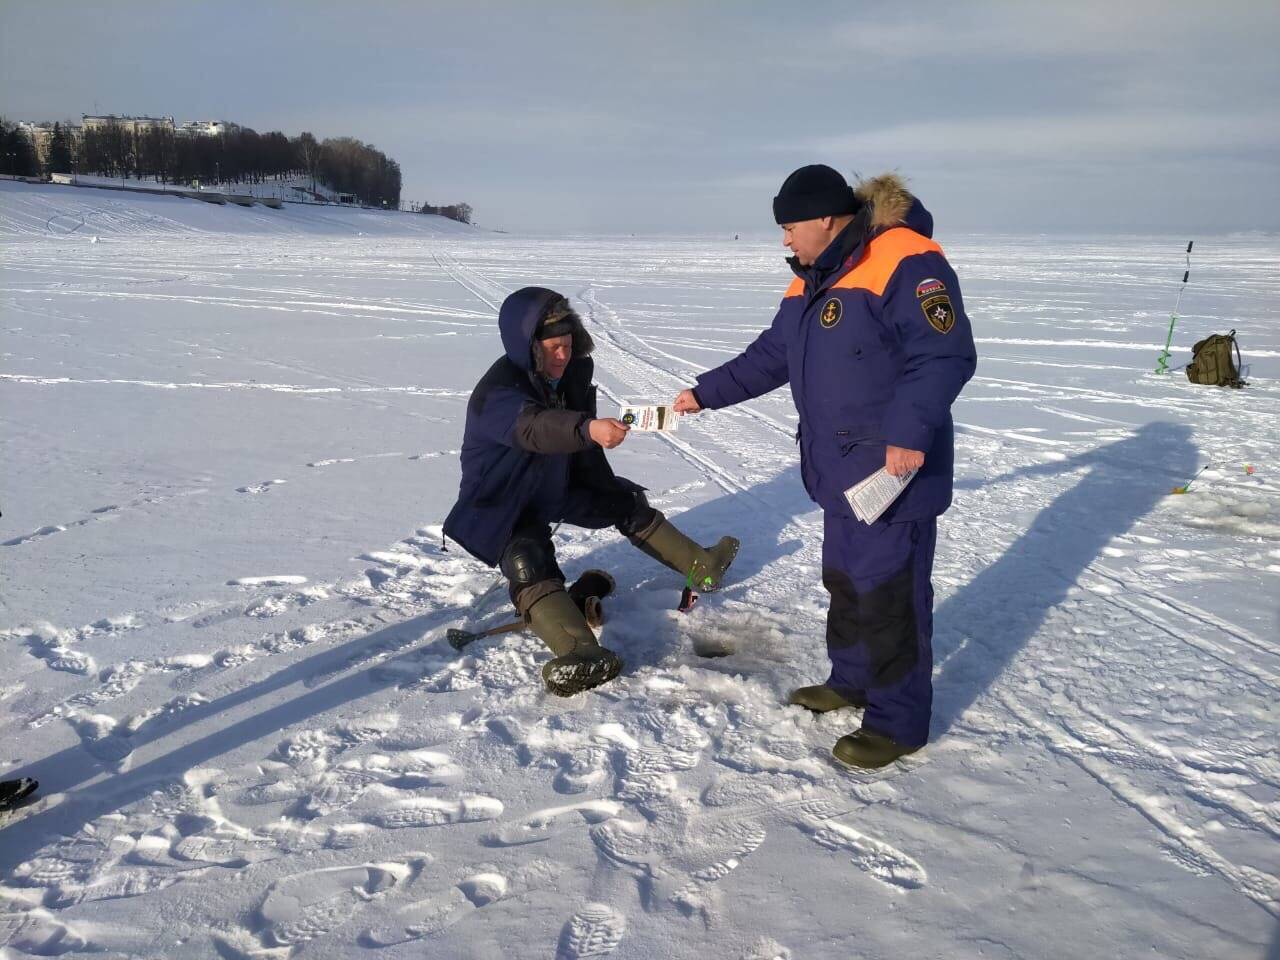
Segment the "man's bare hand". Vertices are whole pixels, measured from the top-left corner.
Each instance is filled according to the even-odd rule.
[[[617,419],[613,418],[599,418],[591,421],[588,428],[590,438],[602,447],[611,449],[621,444],[626,437],[630,428]]]
[[[885,467],[888,473],[896,477],[901,476],[913,469],[919,469],[925,463],[925,456],[923,452],[889,445],[886,449],[886,456]]]
[[[681,414],[690,413],[696,413],[700,412],[702,408],[699,404],[692,389],[685,389],[679,393],[674,402],[673,407],[674,411]]]

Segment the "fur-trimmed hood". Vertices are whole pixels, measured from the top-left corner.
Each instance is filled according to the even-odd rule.
[[[561,294],[549,289],[537,287],[525,287],[509,295],[500,307],[499,324],[502,341],[508,358],[522,370],[533,371],[532,345],[538,329],[544,321],[567,319],[572,323],[572,346],[574,359],[590,355],[594,348],[594,344],[581,319]]]
[[[933,218],[916,197],[908,191],[905,180],[896,173],[885,173],[875,177],[859,179],[855,187],[855,196],[867,206],[867,222],[872,233],[898,226],[906,226],[927,237],[932,237]]]

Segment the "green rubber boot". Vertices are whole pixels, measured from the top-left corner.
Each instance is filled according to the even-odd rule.
[[[631,542],[645,553],[689,580],[693,589],[702,592],[711,592],[721,585],[724,575],[734,560],[740,547],[740,540],[726,535],[712,548],[703,548],[671,524],[660,511],[655,511],[655,519],[648,527],[631,538]]]
[[[824,684],[796,688],[790,692],[788,703],[801,706],[815,713],[823,713],[847,707],[865,708],[867,701],[858,699],[850,700],[832,688]]]
[[[599,645],[583,614],[565,590],[555,590],[534,603],[527,614],[532,628],[556,656],[542,668],[542,675],[548,691],[557,696],[568,697],[601,685],[615,678],[622,671],[623,663],[615,654]]]
[[[874,769],[884,767],[902,757],[916,752],[921,748],[902,745],[887,737],[861,729],[854,733],[840,738],[835,745],[832,752],[836,759],[851,766],[866,769]]]

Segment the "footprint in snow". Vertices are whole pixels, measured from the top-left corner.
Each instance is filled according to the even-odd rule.
[[[480,796],[471,796],[452,800],[437,798],[416,798],[402,801],[371,815],[366,822],[387,829],[396,829],[448,825],[456,823],[488,821],[501,816],[504,804],[495,798]]]
[[[54,956],[93,949],[92,943],[58,920],[46,909],[30,908],[15,912],[0,912],[0,948],[9,947],[25,955],[40,956]]]
[[[252,932],[265,947],[291,947],[301,945],[327,934],[356,914],[364,905],[378,899],[416,874],[427,863],[427,858],[417,858],[404,862],[371,863],[358,866],[330,868],[302,873],[276,881],[269,887],[257,912],[257,921]]]
[[[367,929],[360,935],[357,941],[361,946],[380,948],[431,937],[455,923],[476,907],[458,885],[433,897],[415,902],[398,910],[387,922]]]
[[[93,672],[96,666],[93,658],[86,654],[64,646],[48,647],[41,653],[50,668],[58,671],[71,673],[83,676]]]
[[[596,824],[617,816],[622,810],[622,805],[614,800],[598,799],[541,809],[533,812],[512,823],[505,824],[497,830],[484,836],[481,841],[485,846],[496,847],[518,846],[543,841],[552,836],[568,831],[581,824]]]
[[[113,723],[109,726],[95,722],[104,718],[93,718],[88,721],[73,721],[73,725],[81,739],[81,745],[90,755],[101,762],[122,770],[133,749],[132,741],[126,732]]]
[[[741,960],[792,960],[792,954],[790,950],[771,938],[764,937],[754,943],[742,957]]]
[[[625,932],[626,920],[622,914],[604,903],[588,903],[578,910],[566,923],[561,933],[556,952],[556,960],[579,960],[583,958],[602,957],[612,953],[618,946]]]
[[[40,528],[26,535],[10,539],[2,542],[3,546],[17,546],[40,539],[47,536],[65,531],[68,527],[60,525],[49,525]]]
[[[227,581],[227,585],[232,586],[264,587],[303,585],[307,582],[307,577],[298,575],[269,575],[267,576],[253,576],[237,578]]]
[[[271,487],[276,485],[285,484],[287,481],[283,479],[273,479],[259,483],[236,488],[236,492],[255,495],[268,491]]]
[[[799,824],[800,828],[818,844],[830,850],[852,854],[853,864],[882,883],[901,890],[919,889],[927,883],[927,874],[922,865],[906,854],[886,842],[867,836],[844,824],[815,817],[805,817]]]
[[[549,889],[564,870],[562,865],[553,861],[537,858],[522,866],[511,878],[489,867],[482,867],[451,886],[400,908],[383,922],[366,929],[356,941],[364,947],[384,947],[431,937],[473,914],[476,910],[531,889]]]

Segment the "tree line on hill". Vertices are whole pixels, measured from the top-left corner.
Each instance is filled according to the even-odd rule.
[[[117,178],[153,179],[162,183],[263,183],[267,178],[307,177],[339,194],[351,195],[366,206],[399,208],[402,176],[398,164],[376,148],[351,137],[328,138],[319,142],[309,131],[291,138],[278,131],[261,134],[249,128],[235,127],[220,135],[184,135],[167,126],[154,126],[136,133],[132,125],[113,121],[83,130],[78,137],[71,137],[59,122],[54,125],[42,167],[29,137],[17,126],[0,120],[0,148],[3,173],[20,176],[75,172]]]
[[[261,183],[270,178],[307,176],[338,193],[354,195],[362,205],[399,207],[401,180],[399,165],[374,147],[351,137],[329,138],[319,142],[309,131],[292,138],[276,130],[263,134],[242,126],[214,136],[187,136],[166,127],[153,127],[136,134],[123,124],[113,122],[83,132],[79,165],[80,172],[95,172],[102,176],[152,178],[164,183]]]
[[[419,213],[439,215],[465,224],[471,224],[473,209],[468,203],[461,203],[439,206],[425,203],[420,207],[416,208]]]
[[[11,176],[37,176],[41,173],[40,164],[34,146],[24,132],[15,125],[0,119],[0,173]]]
[[[53,173],[90,173],[112,178],[151,178],[158,182],[191,185],[198,183],[262,183],[269,178],[304,177],[340,195],[352,196],[365,206],[399,208],[402,178],[399,165],[376,148],[351,137],[328,138],[319,142],[309,131],[292,138],[276,130],[261,135],[250,128],[233,126],[225,133],[209,136],[180,134],[170,127],[155,126],[136,134],[132,125],[113,121],[75,134],[55,122],[42,162],[31,140],[21,128],[0,118],[0,173],[16,176],[36,176]],[[412,206],[414,211],[439,215],[470,224],[473,210],[467,202],[438,206],[426,203]]]

